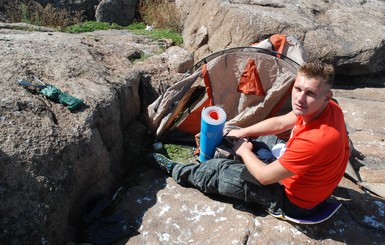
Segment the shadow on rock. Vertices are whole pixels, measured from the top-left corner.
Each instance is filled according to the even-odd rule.
[[[383,214],[385,210],[385,202],[383,199],[364,193],[358,192],[349,188],[338,187],[331,198],[337,200],[344,205],[328,220],[322,223],[314,225],[303,225],[291,224],[296,229],[310,238],[316,240],[332,240],[342,242],[348,244],[379,244],[383,243],[385,227],[385,219]]]
[[[115,245],[124,244],[128,241],[131,237],[140,234],[137,231],[140,227],[143,221],[144,216],[148,210],[157,203],[157,192],[162,189],[166,188],[167,184],[166,182],[167,176],[163,173],[159,171],[150,169],[144,171],[142,170],[138,172],[139,183],[127,189],[117,207],[115,208],[123,215],[127,217],[131,217],[132,222],[131,224],[134,229],[135,227],[135,233],[130,234],[127,236],[114,243]]]

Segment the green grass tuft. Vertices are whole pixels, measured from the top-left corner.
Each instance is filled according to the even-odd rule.
[[[118,29],[122,29],[122,27],[116,24],[112,23],[112,24],[104,22],[89,21],[73,25],[66,28],[65,31],[68,32],[72,33],[91,32],[97,30],[101,30]]]
[[[169,144],[165,144],[164,146],[167,153],[172,160],[183,163],[191,163],[195,162],[195,158],[193,154],[194,149],[191,147],[181,145]]]
[[[89,21],[73,25],[66,28],[65,31],[70,33],[93,32],[91,31],[102,30],[115,29],[124,30],[122,29],[128,30],[137,35],[145,35],[150,37],[155,40],[162,39],[164,38],[173,40],[176,46],[180,46],[183,42],[182,36],[178,33],[169,29],[154,29],[150,31],[145,29],[146,25],[141,22],[132,24],[126,27],[123,27],[113,23],[112,24],[104,22]]]
[[[168,29],[154,29],[150,31],[149,30],[141,29],[133,29],[131,30],[134,34],[139,35],[144,35],[149,36],[153,39],[155,40],[162,39],[164,38],[174,40],[172,41],[176,44],[174,45],[180,46],[183,42],[183,37],[178,33]]]
[[[138,22],[131,24],[125,28],[128,30],[138,30],[143,29],[143,31],[146,27],[145,23],[141,22]]]

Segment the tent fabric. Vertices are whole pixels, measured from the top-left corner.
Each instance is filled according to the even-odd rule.
[[[177,115],[183,108],[191,95],[195,90],[198,84],[194,84],[200,75],[200,73],[194,73],[181,81],[174,84],[167,89],[167,91],[151,104],[148,106],[149,124],[149,131],[156,131],[156,134],[160,136],[165,130],[167,128],[170,126],[171,122],[167,122],[169,118],[175,118]],[[201,86],[205,86],[202,83]]]
[[[276,34],[278,35],[273,35],[270,39],[270,41],[274,44],[274,51],[279,52],[277,53],[282,54],[285,47],[286,39],[286,35],[282,34]]]
[[[202,103],[197,104],[197,106],[188,114],[189,120],[181,120],[181,124],[178,124],[178,129],[190,134],[195,134],[200,131],[201,123],[201,111],[205,108],[211,106],[210,101],[211,100],[207,97],[207,93],[206,96],[203,100],[199,101]]]
[[[265,96],[265,93],[261,82],[259,76],[258,71],[256,67],[255,61],[253,59],[249,59],[247,63],[244,71],[242,74],[239,82],[237,92],[242,92],[248,95],[250,94],[254,94],[258,96]]]
[[[295,54],[299,63],[294,61],[284,54],[280,54],[268,49],[258,47],[241,47],[224,50],[208,56],[196,64],[190,74],[186,74],[185,78],[169,87],[161,96],[148,107],[149,126],[156,138],[160,138],[174,130],[193,135],[200,132],[200,113],[203,108],[212,105],[220,106],[226,112],[227,118],[226,127],[231,126],[245,127],[256,123],[272,115],[273,110],[280,114],[290,111],[290,90],[296,75],[299,65],[306,62],[298,57],[305,57],[302,47],[295,38],[287,37],[286,40],[296,40],[294,44],[286,43],[289,47],[284,47],[283,50],[290,51]],[[239,85],[251,83],[251,93],[238,91]],[[296,51],[294,47],[301,49]]]
[[[206,65],[205,63],[202,67],[202,74],[203,78],[206,88],[206,93],[208,97],[208,105],[211,106],[213,105],[213,94],[210,80]]]
[[[282,37],[281,34],[277,34],[273,35],[269,38],[257,43],[249,45],[252,47],[257,47],[262,48],[268,50],[273,50],[277,52],[278,53],[283,54],[300,65],[304,64],[308,59],[308,57],[303,47],[301,42],[295,37],[290,35],[285,37],[285,41],[283,46],[282,43],[284,43],[279,40],[283,38]]]

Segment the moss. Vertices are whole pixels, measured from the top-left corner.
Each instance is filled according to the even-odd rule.
[[[194,147],[181,145],[169,144],[165,144],[164,146],[167,153],[170,158],[171,159],[178,162],[187,163],[195,163],[196,161],[196,159],[194,155]]]

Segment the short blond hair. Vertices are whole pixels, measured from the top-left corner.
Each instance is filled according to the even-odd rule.
[[[301,66],[300,67],[298,72],[307,77],[312,78],[320,78],[322,79],[332,88],[334,82],[335,74],[335,70],[333,65],[322,62],[317,60],[312,62],[306,63]]]

